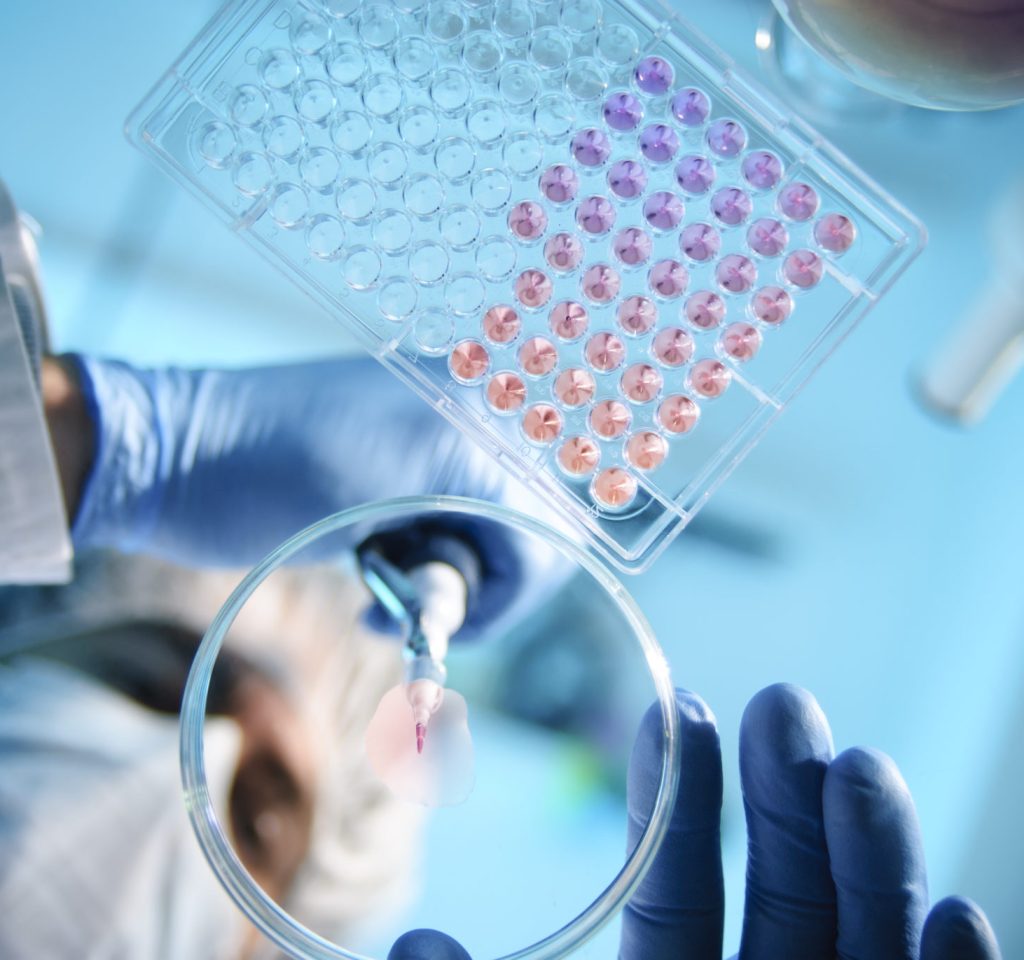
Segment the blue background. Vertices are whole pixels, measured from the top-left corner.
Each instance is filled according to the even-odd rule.
[[[1019,109],[984,115],[945,115],[909,110],[824,128],[828,136],[924,221],[932,238],[923,256],[841,348],[721,490],[701,518],[648,573],[628,583],[669,655],[677,682],[703,694],[718,715],[726,758],[725,845],[730,910],[727,946],[737,943],[744,840],[735,761],[738,723],[745,702],[760,686],[785,678],[814,690],[832,722],[839,748],[861,742],[883,748],[897,760],[918,802],[935,898],[958,890],[987,906],[1008,957],[1024,953],[1024,925],[1017,900],[1024,887],[1024,746],[1024,600],[1021,555],[1024,538],[1024,383],[1014,382],[985,421],[966,431],[937,421],[915,400],[914,377],[985,285],[994,266],[985,236],[990,207],[1022,171],[1024,113]],[[341,330],[137,154],[120,135],[126,113],[216,9],[210,0],[106,0],[101,4],[37,0],[5,4],[0,24],[0,176],[45,229],[42,251],[57,347],[90,350],[146,363],[246,363],[303,357],[346,348]],[[755,73],[753,35],[765,6],[752,0],[699,5],[676,0],[680,10]],[[621,825],[606,823],[601,829],[621,843]]]

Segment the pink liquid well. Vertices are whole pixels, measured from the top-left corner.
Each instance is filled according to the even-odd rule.
[[[539,177],[539,187],[544,196],[551,202],[558,204],[566,203],[574,199],[578,193],[579,180],[578,176],[572,168],[563,164],[555,164],[548,168]]]
[[[613,243],[613,250],[616,257],[619,261],[628,266],[636,266],[647,262],[651,254],[653,245],[650,235],[638,228],[630,227],[620,231],[615,237]]]
[[[562,418],[558,411],[551,405],[540,403],[527,408],[523,417],[523,431],[527,438],[536,444],[548,444],[554,441],[560,434],[562,430]]]
[[[794,285],[802,289],[808,289],[814,287],[821,279],[823,272],[823,262],[817,254],[809,250],[797,250],[786,258],[782,267],[784,278]]]
[[[596,386],[594,378],[589,372],[581,368],[569,368],[561,372],[555,380],[554,385],[554,393],[558,400],[566,407],[573,408],[584,406],[591,401],[595,393]]]
[[[508,215],[507,222],[510,230],[517,239],[529,241],[535,240],[542,236],[547,227],[548,219],[546,213],[539,203],[532,201],[523,201],[513,206]]]
[[[709,399],[721,396],[728,387],[731,380],[731,374],[728,368],[720,361],[713,359],[705,359],[695,363],[691,370],[689,380],[693,391],[699,395]]]
[[[622,199],[633,199],[641,195],[647,185],[648,177],[646,170],[642,164],[634,160],[626,159],[615,162],[608,170],[607,181],[609,188],[614,194]]]
[[[659,422],[666,431],[674,435],[681,435],[687,433],[694,428],[700,418],[700,408],[691,398],[680,394],[676,394],[665,398],[659,407],[657,416]]]
[[[582,166],[595,167],[603,165],[611,154],[611,144],[606,134],[596,128],[590,128],[578,132],[572,139],[570,147],[573,156]]]
[[[783,170],[782,163],[776,155],[767,151],[759,150],[748,153],[744,159],[741,168],[744,179],[753,187],[760,190],[769,190],[775,187],[781,179]]]
[[[616,211],[614,205],[604,196],[590,196],[581,201],[576,211],[576,221],[580,228],[590,235],[601,235],[610,231],[616,221]]]
[[[566,341],[573,341],[581,337],[588,327],[589,323],[589,313],[583,305],[575,301],[562,301],[553,307],[549,316],[549,325],[552,333],[560,339]]]
[[[559,272],[570,272],[578,267],[583,258],[584,248],[581,240],[574,235],[562,232],[551,236],[545,244],[544,250],[545,260],[552,269]]]
[[[521,329],[521,321],[517,312],[512,307],[505,305],[497,305],[490,308],[484,315],[482,322],[484,334],[490,341],[500,344],[507,344],[516,339]]]
[[[668,327],[659,331],[652,342],[652,353],[659,363],[667,367],[674,368],[684,365],[690,361],[694,352],[694,341],[691,335],[683,329],[676,327]]]
[[[666,299],[673,299],[682,295],[686,290],[689,280],[689,273],[682,264],[674,260],[661,260],[653,266],[648,277],[650,288],[658,295]]]
[[[814,231],[815,240],[824,249],[840,255],[851,247],[856,237],[856,229],[854,224],[847,216],[837,213],[830,213],[825,215],[815,224]]]
[[[638,486],[635,478],[625,469],[618,467],[610,467],[600,472],[595,478],[592,485],[592,494],[595,500],[604,506],[614,509],[620,509],[629,505],[635,498]]]
[[[531,376],[539,377],[547,375],[554,370],[558,359],[558,352],[554,345],[546,339],[541,337],[532,337],[525,340],[518,352],[519,363],[524,372]]]
[[[641,404],[653,401],[660,394],[663,384],[662,374],[653,366],[642,362],[628,366],[621,379],[621,387],[624,394],[634,403]]]
[[[454,347],[449,358],[449,366],[453,376],[458,380],[464,383],[472,383],[483,377],[488,371],[490,364],[489,354],[483,344],[475,340],[464,340]]]
[[[778,196],[778,206],[783,215],[794,221],[803,222],[812,218],[817,212],[819,205],[819,198],[814,188],[807,184],[800,182],[793,182],[781,189]]]
[[[650,298],[639,296],[631,296],[622,301],[617,312],[618,322],[625,332],[633,336],[640,336],[647,333],[656,325],[658,317],[657,306]]]
[[[666,458],[668,451],[667,441],[659,433],[652,431],[644,431],[632,435],[626,443],[626,456],[631,465],[641,470],[648,471],[656,469]]]
[[[590,437],[576,436],[566,440],[558,450],[558,462],[562,469],[573,476],[583,476],[592,473],[596,468],[600,460],[600,451],[598,445]]]
[[[719,232],[709,224],[701,222],[693,222],[684,227],[680,233],[679,244],[681,252],[693,262],[703,263],[714,259],[721,247],[721,238]]]
[[[752,359],[760,349],[762,338],[760,331],[754,325],[744,322],[738,322],[729,325],[723,330],[720,341],[722,351],[731,358],[740,362],[746,362]]]
[[[587,269],[580,284],[584,295],[594,303],[602,304],[611,302],[618,295],[621,285],[621,277],[615,269],[605,264],[597,264]]]
[[[627,406],[618,400],[606,400],[595,404],[590,413],[590,424],[595,433],[605,439],[612,439],[622,436],[628,429],[632,420],[632,416]]]
[[[695,328],[702,331],[712,329],[718,326],[724,318],[726,311],[724,300],[716,293],[709,291],[697,291],[687,299],[684,310],[687,321]]]
[[[766,286],[756,291],[751,300],[751,311],[756,320],[774,326],[780,324],[788,318],[792,312],[793,302],[788,292],[777,286]]]
[[[535,269],[526,269],[515,279],[514,288],[516,298],[527,308],[536,309],[544,306],[550,298],[552,290],[552,281],[542,272]]]
[[[667,191],[658,191],[648,196],[643,205],[643,213],[645,221],[655,229],[664,231],[676,229],[685,216],[685,206],[680,198]]]
[[[754,252],[765,257],[776,257],[784,251],[789,241],[789,236],[785,226],[778,220],[771,218],[759,218],[752,223],[747,231],[747,243]]]
[[[724,187],[713,194],[711,201],[711,208],[716,220],[728,226],[736,226],[745,222],[752,212],[753,206],[750,196],[744,191],[735,187]]]
[[[756,265],[748,258],[739,254],[731,254],[722,258],[716,266],[715,274],[718,284],[725,290],[731,293],[742,293],[751,289],[756,281],[757,277]]]
[[[623,362],[625,355],[625,347],[622,341],[612,333],[602,332],[596,334],[590,338],[585,347],[585,355],[588,363],[595,369],[601,372],[609,372],[618,368]]]
[[[522,379],[517,374],[507,371],[495,374],[488,383],[486,390],[487,399],[490,405],[498,412],[509,413],[516,411],[524,404],[526,396],[526,388]]]

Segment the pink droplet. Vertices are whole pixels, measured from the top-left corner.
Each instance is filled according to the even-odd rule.
[[[523,419],[523,432],[532,442],[540,444],[547,444],[552,442],[560,435],[562,428],[562,417],[554,407],[548,404],[539,403],[533,405],[526,410]]]
[[[617,131],[626,132],[637,129],[643,117],[643,109],[639,100],[632,94],[625,92],[618,92],[610,95],[606,100],[603,107],[603,117],[608,126]]]
[[[657,308],[653,301],[646,297],[638,296],[631,296],[622,301],[618,308],[617,315],[619,323],[625,332],[633,336],[641,336],[653,328],[657,322],[658,314]]]
[[[752,359],[757,353],[761,345],[762,339],[760,331],[751,324],[743,322],[729,324],[723,331],[720,340],[721,350],[732,359],[742,362],[746,362]]]
[[[808,289],[814,287],[821,279],[823,271],[823,262],[817,254],[809,250],[797,250],[788,256],[783,263],[783,275],[792,284],[802,289]]]
[[[638,197],[647,186],[648,178],[647,172],[643,165],[635,160],[627,159],[615,162],[609,169],[607,176],[608,187],[615,195],[623,199],[632,199]]]
[[[747,243],[755,253],[765,257],[774,257],[780,255],[786,247],[789,241],[789,236],[786,227],[778,220],[771,218],[759,218],[750,225],[747,232]]]
[[[710,113],[711,106],[708,97],[701,91],[695,88],[689,87],[678,91],[672,98],[670,105],[671,112],[682,125],[689,127],[699,127],[706,121]]]
[[[553,333],[562,340],[571,341],[578,339],[587,329],[589,322],[588,312],[583,305],[575,301],[562,301],[553,307],[549,316],[549,326]]]
[[[684,395],[679,394],[666,397],[659,407],[658,412],[658,420],[666,431],[675,435],[688,433],[697,424],[700,414],[700,408],[692,399]]]
[[[735,120],[723,118],[713,122],[708,129],[706,141],[710,150],[720,158],[727,159],[737,156],[745,148],[747,137],[744,128]]]
[[[651,289],[660,296],[667,299],[672,299],[682,295],[685,291],[689,281],[689,274],[685,267],[675,260],[662,260],[655,264],[650,271],[648,279]]]
[[[654,228],[660,230],[671,230],[676,228],[682,220],[685,214],[685,207],[681,199],[673,194],[666,191],[657,191],[649,196],[645,201],[643,207],[644,219]]]
[[[642,92],[654,96],[659,96],[667,92],[673,83],[674,71],[671,65],[661,57],[655,56],[647,56],[640,61],[634,71],[634,79],[637,86]]]
[[[653,245],[651,237],[639,228],[632,227],[621,230],[616,236],[613,243],[613,250],[617,259],[628,266],[635,266],[645,263],[650,257]]]
[[[725,301],[717,294],[711,291],[702,290],[694,293],[687,299],[684,310],[687,320],[692,326],[701,331],[715,328],[723,321],[726,311]]]
[[[549,167],[540,175],[539,186],[542,193],[550,202],[558,204],[565,203],[575,198],[578,192],[579,180],[578,176],[572,168],[564,164],[556,164]]]
[[[777,185],[782,175],[782,163],[776,155],[767,151],[760,150],[749,152],[744,159],[741,167],[743,176],[751,186],[761,190],[769,190]]]
[[[556,379],[553,387],[556,398],[565,406],[572,408],[583,406],[590,402],[594,395],[596,387],[594,377],[587,371],[581,368],[570,368],[561,372]]]
[[[721,361],[709,358],[696,362],[690,372],[689,381],[692,388],[699,395],[709,399],[718,397],[725,392],[731,380],[731,372]]]
[[[487,350],[478,340],[464,340],[454,347],[449,358],[449,367],[454,377],[458,380],[465,383],[475,382],[485,375],[490,365],[490,359]]]
[[[722,258],[717,265],[715,273],[717,281],[722,288],[732,293],[744,293],[753,287],[757,277],[757,271],[753,262],[749,258],[739,254],[731,254]]]
[[[538,239],[546,229],[548,220],[546,213],[539,203],[532,201],[523,201],[514,205],[509,212],[507,220],[509,228],[516,238],[529,241]]]
[[[552,290],[552,281],[542,272],[535,269],[526,269],[515,279],[514,288],[516,298],[526,307],[534,309],[542,307],[547,303],[550,298]]]
[[[800,182],[792,182],[780,190],[778,197],[778,205],[781,212],[790,219],[801,222],[811,219],[817,211],[819,206],[819,199],[817,193],[810,185]]]
[[[700,263],[707,262],[715,258],[721,248],[721,236],[715,228],[706,223],[700,222],[693,222],[684,227],[680,234],[679,244],[681,252],[692,261]]]
[[[772,326],[780,324],[788,318],[792,312],[793,302],[789,293],[778,286],[765,286],[756,292],[751,299],[751,311],[755,319]]]
[[[581,229],[592,235],[600,235],[608,232],[614,224],[616,217],[615,207],[608,199],[602,196],[593,196],[583,199],[577,209],[576,220]]]
[[[659,434],[653,431],[645,431],[631,435],[626,444],[626,457],[633,466],[644,471],[655,470],[664,460],[668,451],[668,446],[664,438]]]
[[[599,472],[592,485],[592,494],[595,500],[608,508],[619,509],[626,507],[634,500],[638,487],[636,479],[625,469],[618,467],[611,467]]]
[[[627,406],[618,400],[606,400],[595,404],[590,413],[590,424],[595,433],[606,439],[613,439],[623,435],[627,431],[632,420],[632,416]]]
[[[603,165],[611,153],[611,144],[606,134],[595,128],[589,128],[578,132],[572,139],[570,148],[574,157],[582,166],[595,167]]]
[[[591,337],[588,341],[585,348],[585,355],[588,363],[595,369],[602,372],[609,372],[619,367],[625,358],[625,347],[622,341],[615,335],[607,332],[600,332]]]
[[[691,335],[683,329],[676,327],[668,327],[659,331],[652,342],[652,351],[655,357],[662,365],[673,368],[681,366],[689,362],[693,355],[694,349],[694,341]]]
[[[733,187],[726,187],[717,191],[711,198],[711,209],[715,216],[720,222],[729,226],[735,226],[745,222],[752,212],[753,206],[750,196],[743,190]]]
[[[653,400],[660,394],[663,384],[663,379],[661,373],[651,365],[643,363],[636,363],[627,368],[621,379],[621,387],[624,394],[632,401],[639,404],[647,403]]]
[[[617,271],[605,264],[596,264],[585,271],[581,283],[581,287],[585,296],[593,302],[602,304],[610,302],[618,295],[621,285],[621,279]]]
[[[518,337],[521,327],[521,322],[517,312],[509,305],[497,305],[490,308],[484,315],[482,323],[484,334],[492,342],[502,344],[510,343]]]
[[[558,461],[563,470],[574,476],[582,476],[592,473],[599,463],[600,457],[600,450],[598,444],[588,437],[576,436],[566,440],[558,450]]]
[[[693,196],[703,195],[709,190],[715,179],[715,170],[705,157],[697,155],[686,155],[675,166],[676,181],[684,192]]]
[[[486,390],[487,399],[491,406],[496,410],[503,413],[510,413],[519,409],[525,401],[526,395],[526,388],[522,379],[516,373],[505,371],[495,374],[488,383]]]
[[[814,236],[819,245],[826,250],[838,254],[844,253],[854,242],[856,235],[856,228],[853,222],[846,216],[838,213],[827,213],[814,226]]]
[[[570,272],[576,269],[582,260],[584,251],[582,241],[574,235],[562,232],[551,236],[545,243],[544,252],[546,262],[555,270],[559,272]]]
[[[542,337],[532,337],[525,340],[519,349],[518,356],[520,365],[524,372],[531,376],[540,377],[548,374],[556,367],[558,356],[557,350],[551,342]]]
[[[653,163],[665,163],[671,160],[679,150],[679,138],[677,133],[670,127],[664,124],[651,124],[642,131],[638,140],[641,152],[645,158]]]

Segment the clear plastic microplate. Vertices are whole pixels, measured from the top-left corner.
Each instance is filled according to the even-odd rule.
[[[442,413],[563,510],[606,557],[627,572],[644,569],[684,526],[840,340],[920,252],[924,232],[913,217],[811,130],[737,73],[726,58],[668,8],[607,0],[392,0],[235,0],[224,7],[135,111],[128,126],[138,145],[355,333],[366,347]]]

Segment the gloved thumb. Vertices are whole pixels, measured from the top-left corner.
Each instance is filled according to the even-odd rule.
[[[460,944],[452,938],[442,932],[426,929],[420,929],[406,932],[396,941],[388,955],[387,960],[471,960],[470,956]]]

